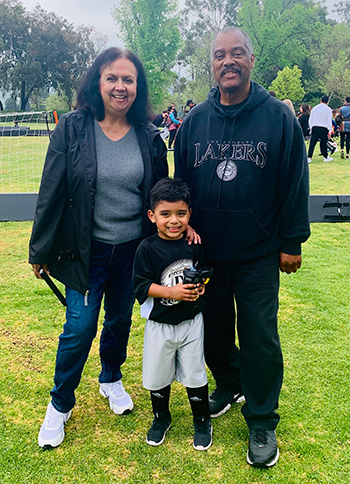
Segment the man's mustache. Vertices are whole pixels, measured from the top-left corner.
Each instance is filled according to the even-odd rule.
[[[220,76],[221,77],[222,77],[227,73],[236,73],[241,74],[241,70],[236,68],[232,68],[232,67],[230,68],[226,68],[221,71]]]

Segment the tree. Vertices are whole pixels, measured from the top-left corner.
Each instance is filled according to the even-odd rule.
[[[181,54],[181,57],[189,67],[192,79],[187,85],[188,97],[194,98],[198,102],[204,99],[210,89],[215,83],[212,73],[211,62],[211,44],[217,33],[223,28],[229,26],[233,26],[237,24],[237,13],[240,1],[236,0],[186,0],[180,26],[183,39],[184,47]]]
[[[288,65],[301,65],[306,60],[310,53],[319,43],[323,27],[326,22],[326,11],[319,6],[314,5],[314,1],[272,0],[245,0],[242,4],[238,17],[241,27],[250,35],[254,48],[256,59],[253,77],[264,86],[269,86],[279,71]]]
[[[32,89],[41,85],[43,80],[38,63],[33,59],[26,59],[25,51],[30,37],[29,21],[27,13],[21,3],[17,0],[0,1],[0,37],[2,42],[3,48],[0,54],[0,82],[1,88],[17,91],[21,94],[21,108],[25,109],[28,99],[27,94],[26,85],[30,84]],[[26,64],[26,69],[21,69]]]
[[[307,62],[311,66],[313,75],[304,79],[304,87],[308,93],[312,93],[314,97],[319,98],[325,92],[329,93],[333,96],[332,91],[338,86],[331,86],[328,79],[326,79],[330,72],[332,64],[334,65],[334,61],[338,59],[341,50],[344,52],[347,60],[350,60],[350,30],[347,24],[343,23],[337,23],[333,25],[324,25],[321,32],[321,36],[320,40],[317,44],[317,49],[312,49],[309,54]],[[339,74],[340,76],[346,64],[343,66],[339,65]],[[301,64],[303,75],[305,75],[304,66]],[[333,75],[331,76],[336,79],[338,77]]]
[[[301,101],[305,95],[305,91],[302,85],[301,81],[302,71],[296,66],[293,67],[293,69],[287,66],[283,70],[278,72],[276,79],[273,80],[270,87],[271,90],[275,91],[276,95],[279,99],[290,99],[292,102]]]
[[[341,20],[347,24],[349,24],[350,22],[350,0],[343,0],[345,1],[341,1],[334,6],[333,12],[338,14]]]
[[[33,13],[28,13],[24,8],[19,0],[0,0],[0,36],[3,48],[0,54],[0,87],[11,92],[13,96],[20,96],[21,102],[21,110],[26,110],[30,97],[44,88],[48,89],[52,87],[63,91],[71,105],[72,95],[82,75],[96,54],[93,42],[90,37],[92,33],[92,28],[81,27],[77,29],[71,24],[52,13],[47,12],[37,6]]]
[[[349,95],[350,91],[350,63],[349,58],[344,51],[340,51],[338,57],[334,60],[332,62],[328,73],[325,77],[325,88],[330,97],[337,96],[342,99]]]
[[[48,111],[57,110],[55,111],[66,112],[70,110],[70,108],[67,98],[65,96],[61,96],[57,93],[54,93],[47,97],[44,104],[45,104],[45,109]]]
[[[146,71],[150,90],[150,97],[153,107],[161,107],[166,94],[166,89],[177,75],[171,70],[175,63],[176,55],[180,45],[180,35],[178,26],[179,20],[175,12],[176,4],[169,0],[119,0],[118,7],[114,9],[114,18],[120,29],[122,39],[126,47],[136,53],[142,62]]]

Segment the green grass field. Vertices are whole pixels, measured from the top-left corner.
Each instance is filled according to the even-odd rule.
[[[45,156],[49,140],[48,137],[0,137],[0,192],[34,192],[38,191]],[[318,155],[318,144],[314,153],[313,161],[310,165],[310,188],[311,194],[345,194],[349,193],[349,160],[340,158],[340,151],[333,154],[334,161],[329,163],[323,163],[323,157]],[[173,172],[173,152],[169,151],[168,157],[171,173]],[[44,125],[42,129],[46,129]]]
[[[173,385],[171,404],[173,423],[164,444],[154,448],[145,444],[145,436],[152,419],[148,392],[143,389],[141,379],[143,323],[139,316],[139,307],[135,307],[127,361],[123,368],[124,384],[134,399],[135,409],[130,416],[117,417],[109,409],[108,403],[98,392],[99,359],[98,354],[98,336],[95,341],[77,392],[77,403],[66,429],[66,439],[58,449],[42,451],[37,445],[37,434],[44,416],[52,383],[57,342],[64,319],[64,309],[43,282],[35,279],[27,262],[27,248],[31,222],[0,223],[0,283],[2,296],[0,300],[0,482],[5,484],[32,483],[87,483],[91,484],[118,483],[156,483],[179,484],[191,483],[280,484],[342,484],[349,481],[349,397],[348,386],[349,364],[348,342],[349,286],[348,282],[349,254],[348,224],[313,224],[311,237],[304,248],[302,269],[295,275],[282,275],[280,306],[280,332],[285,364],[285,377],[280,402],[281,421],[277,430],[281,456],[276,466],[269,470],[253,469],[245,461],[248,433],[238,405],[214,422],[213,446],[206,452],[195,451],[192,446],[192,426],[191,415],[184,388],[177,384]],[[210,377],[210,389],[214,383]]]
[[[192,446],[192,420],[185,389],[178,384],[173,385],[171,398],[172,426],[163,445],[159,447],[149,447],[144,440],[152,419],[148,392],[142,388],[142,344],[144,323],[139,317],[139,306],[135,306],[127,360],[123,368],[123,383],[134,399],[135,409],[129,416],[116,417],[98,390],[99,359],[98,352],[99,333],[95,341],[76,394],[77,403],[66,429],[66,438],[60,447],[45,452],[38,447],[37,437],[45,412],[52,386],[57,342],[64,320],[64,309],[43,282],[35,279],[27,261],[31,222],[9,222],[0,224],[0,484],[146,484],[150,483],[183,484],[341,484],[349,481],[349,320],[349,224],[313,224],[311,237],[304,246],[302,268],[297,274],[281,275],[279,326],[285,365],[285,376],[280,401],[281,421],[276,431],[281,455],[276,467],[268,470],[252,469],[246,462],[248,432],[238,404],[223,416],[214,420],[213,446],[206,452],[195,451]],[[310,166],[312,194],[349,193],[349,162],[335,153],[333,162],[325,163],[316,154]],[[210,391],[215,384],[209,374]],[[168,159],[172,163],[172,151]]]

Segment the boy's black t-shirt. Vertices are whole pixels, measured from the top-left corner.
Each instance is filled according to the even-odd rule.
[[[142,241],[137,250],[134,263],[133,282],[135,294],[137,299],[141,305],[141,316],[157,322],[176,325],[186,320],[192,319],[203,309],[204,303],[201,297],[193,303],[169,299],[157,298],[148,297],[148,290],[152,283],[171,287],[176,285],[183,280],[183,268],[195,266],[199,268],[204,266],[204,262],[202,250],[200,244],[188,244],[184,237],[178,240],[167,240],[160,238],[158,234],[155,234]]]

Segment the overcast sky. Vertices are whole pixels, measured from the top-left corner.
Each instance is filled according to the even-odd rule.
[[[55,12],[58,16],[66,18],[70,22],[76,25],[89,25],[94,27],[100,33],[107,36],[109,41],[108,46],[121,46],[122,44],[116,34],[117,28],[111,14],[112,9],[117,4],[116,0],[104,0],[100,1],[96,0],[21,0],[27,10],[32,10],[37,3],[45,10]],[[333,6],[339,0],[326,0],[329,16],[334,18],[334,14],[331,13]],[[180,0],[180,4],[184,5],[184,0]]]
[[[71,23],[78,25],[86,25],[93,26],[100,33],[107,36],[109,41],[108,45],[121,46],[121,42],[116,35],[117,28],[111,14],[112,9],[116,4],[116,0],[104,0],[100,1],[94,0],[21,0],[25,8],[31,12],[37,3],[46,11],[52,11],[61,17],[65,18]]]

